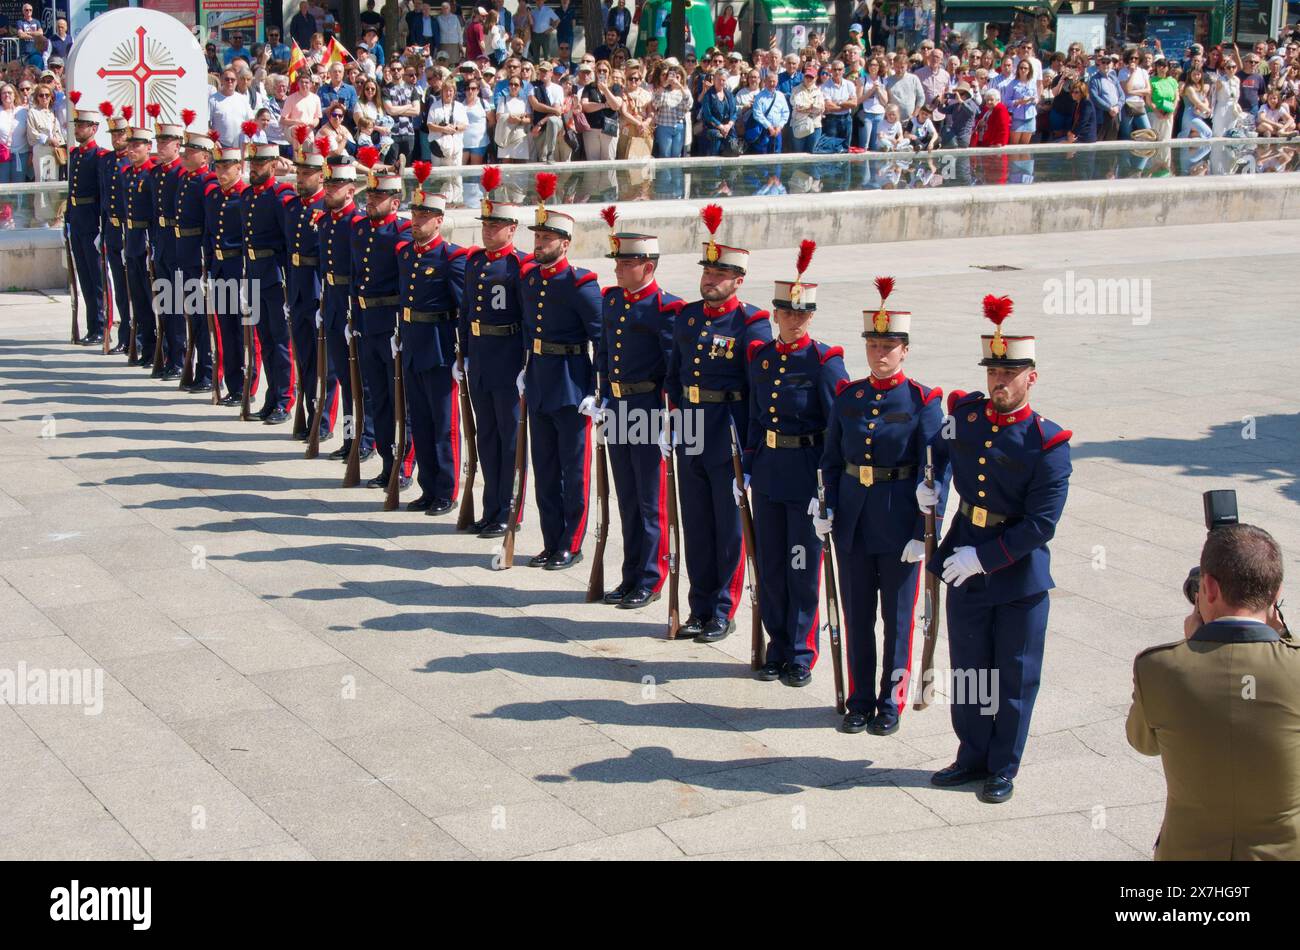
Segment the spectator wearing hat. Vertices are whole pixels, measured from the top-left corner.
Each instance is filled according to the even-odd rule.
[[[940,130],[941,144],[947,148],[965,148],[970,146],[975,123],[979,108],[973,100],[972,90],[969,84],[963,81],[958,83],[953,92],[952,100],[944,105],[944,112]]]
[[[1098,126],[1098,139],[1104,141],[1114,140],[1119,136],[1120,122],[1120,112],[1123,107],[1125,97],[1122,86],[1113,71],[1113,61],[1107,54],[1096,59],[1096,72],[1088,81],[1088,87]]]
[[[811,65],[804,68],[802,85],[795,89],[791,97],[791,118],[790,127],[793,138],[793,151],[813,153],[820,139],[822,128],[822,118],[825,111],[825,97],[817,85],[818,71]]]
[[[555,161],[556,145],[563,128],[562,114],[564,98],[562,88],[555,82],[552,63],[542,62],[537,72],[537,79],[528,97],[532,123],[533,150],[536,160],[549,164]]]

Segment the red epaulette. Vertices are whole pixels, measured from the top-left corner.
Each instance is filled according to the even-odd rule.
[[[671,312],[675,314],[679,314],[685,305],[685,301],[680,299],[675,301],[667,302],[660,295],[659,302],[659,308],[661,313]]]
[[[352,218],[351,222],[354,228],[360,228],[362,224],[364,224],[367,219],[364,215],[359,215]]]
[[[458,247],[453,251],[449,252],[447,255],[446,260],[450,261],[462,256],[468,256],[469,252],[469,249],[464,247]]]
[[[770,341],[756,340],[751,340],[747,348],[747,361],[752,361],[759,350],[761,350]]]
[[[954,390],[948,395],[947,406],[948,413],[951,414],[956,404],[968,395],[965,391],[959,390]]]
[[[602,296],[603,297],[608,295],[618,288],[618,285],[611,285],[611,286],[603,288],[601,292]]]
[[[1035,418],[1040,434],[1043,439],[1043,451],[1047,451],[1055,447],[1068,441],[1072,436],[1072,430],[1062,429],[1049,438],[1044,435],[1042,423],[1043,421],[1041,416],[1036,416]]]
[[[756,312],[746,318],[746,325],[750,325],[761,320],[770,320],[770,313],[766,310],[757,310]]]
[[[528,264],[534,261],[534,256],[532,253],[528,253],[519,258],[519,262],[521,266]]]
[[[590,271],[585,274],[577,278],[574,283],[574,287],[579,287],[589,282],[594,281],[597,279],[596,273]]]
[[[396,243],[395,248],[395,253],[400,254],[404,248],[413,243],[410,239],[406,240],[401,240]]]
[[[204,191],[205,196],[212,194],[215,191],[219,191],[220,187],[218,183],[214,181],[210,181],[205,184]]]
[[[847,379],[842,379],[836,382],[835,395],[837,397],[847,388],[854,384],[852,381]]]
[[[915,380],[909,377],[908,381],[912,386],[916,388],[922,399],[922,405],[927,405],[934,400],[942,397],[942,389],[939,387],[934,387],[927,392],[923,386]]]
[[[531,255],[521,262],[520,276],[524,276],[531,272],[539,267],[536,261],[532,260]]]
[[[843,358],[844,354],[843,348],[839,346],[830,346],[821,357],[820,361],[823,365],[828,362],[831,358],[838,356]]]

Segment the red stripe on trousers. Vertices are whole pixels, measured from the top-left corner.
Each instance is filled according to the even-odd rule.
[[[453,459],[453,483],[452,500],[457,499],[459,495],[461,472],[461,442],[458,395],[459,391],[459,385],[453,377],[451,385],[451,429],[450,434]]]
[[[731,605],[728,615],[728,619],[733,619],[739,607],[741,592],[744,586],[746,555],[745,540],[742,532],[740,550],[736,566],[728,586],[731,599]]]
[[[823,573],[825,552],[824,548],[819,558],[819,564],[817,578],[817,587],[818,593],[817,604],[811,626],[805,638],[805,646],[812,651],[812,661],[809,665],[810,670],[814,667],[819,656],[818,639],[820,608],[821,580]]]
[[[903,675],[900,681],[896,701],[900,718],[906,705],[907,691],[910,686],[910,671],[912,659],[912,648],[915,625],[916,607],[925,571],[924,561],[918,565],[917,580],[913,596],[911,616],[907,638],[906,664]]]
[[[581,548],[589,510],[591,473],[592,465],[592,417],[586,417],[584,458],[583,469],[583,510],[573,536],[570,551],[576,554]]]
[[[104,295],[105,303],[105,324],[103,330],[105,337],[109,335],[113,326],[114,316],[114,308],[113,290],[105,250],[101,241],[101,246],[99,255],[100,261],[102,286],[108,290]]]
[[[658,569],[658,578],[653,589],[657,592],[661,589],[667,577],[667,562],[669,547],[669,527],[667,513],[667,460],[661,457],[659,467],[658,518],[660,533],[656,561]]]
[[[336,382],[333,391],[333,398],[329,399],[330,393],[326,393],[329,400],[330,408],[329,417],[329,430],[334,431],[336,425],[339,408],[342,397],[341,384]]]

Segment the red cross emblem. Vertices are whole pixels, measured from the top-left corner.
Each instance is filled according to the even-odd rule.
[[[157,40],[149,40],[146,51],[145,27],[136,29],[136,41],[124,40],[114,51],[109,62],[110,68],[100,68],[96,73],[101,79],[111,77],[112,98],[122,104],[123,99],[132,101],[138,121],[145,122],[147,95],[150,91],[149,82],[154,81],[151,98],[163,106],[165,112],[176,113],[176,79],[185,76],[185,68],[176,66],[170,50]]]

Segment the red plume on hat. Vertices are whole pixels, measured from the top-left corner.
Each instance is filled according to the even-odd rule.
[[[481,178],[481,186],[486,193],[489,193],[500,186],[501,180],[501,171],[497,166],[489,165],[485,165],[483,171]]]
[[[72,90],[67,93],[67,98],[72,102],[74,106],[78,104],[81,98],[82,94],[79,90]]]
[[[716,204],[710,204],[701,209],[700,216],[710,234],[710,238],[706,253],[706,261],[716,261],[719,255],[714,236],[721,223],[723,215],[723,210],[721,206]]]
[[[242,122],[240,127],[243,134],[250,139],[257,134],[259,128],[255,120],[247,120]]]
[[[111,102],[107,101],[104,101],[99,104],[98,109],[101,114],[106,118],[111,118],[113,113],[113,107]]]
[[[220,136],[216,129],[209,129],[206,133],[206,137],[212,140],[220,148]]]
[[[121,113],[123,118],[129,122],[131,121],[134,113],[133,106],[128,104],[121,107]]]
[[[815,241],[808,239],[801,241],[796,267],[797,275],[801,277],[810,265],[817,246]]]
[[[304,145],[311,132],[309,126],[304,123],[294,127],[293,135],[296,142],[300,147]]]
[[[321,135],[316,137],[313,141],[316,151],[324,157],[328,157],[330,153],[332,142],[331,138],[326,135]]]
[[[373,146],[364,146],[358,149],[356,156],[358,163],[368,168],[372,168],[377,162],[380,156],[377,148]]]
[[[984,297],[983,302],[984,317],[995,324],[995,331],[990,347],[990,351],[994,357],[1003,357],[1006,353],[1006,345],[1002,338],[1001,331],[1001,324],[1013,311],[1013,301],[1008,297],[1004,296],[1000,297],[990,294]]]
[[[611,205],[604,208],[600,211],[600,215],[607,224],[611,231],[614,229],[618,215],[617,210],[615,205]]]
[[[151,103],[146,106],[146,111],[150,118],[157,119],[159,118],[161,111],[161,106],[157,103]]]
[[[181,111],[181,117],[183,124],[187,127],[196,119],[197,115],[196,111],[192,109],[185,109]]]
[[[556,174],[552,173],[543,172],[536,175],[536,187],[539,199],[542,203],[550,199],[555,193],[558,182],[558,178]]]
[[[890,276],[880,276],[875,278],[874,283],[877,290],[881,298],[882,310],[885,302],[892,292],[895,285],[895,279]]]
[[[433,167],[431,161],[416,161],[411,164],[412,173],[421,186],[421,191],[423,191],[423,184],[431,173]]]

